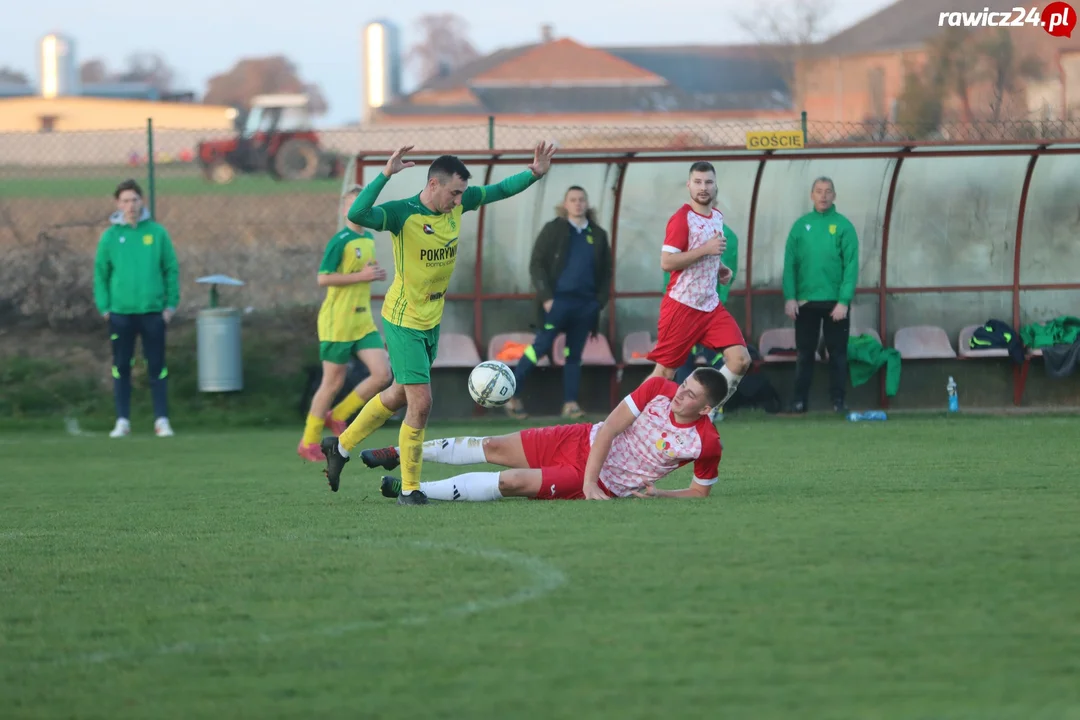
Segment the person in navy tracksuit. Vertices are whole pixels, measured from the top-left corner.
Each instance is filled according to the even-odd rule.
[[[579,418],[585,415],[578,402],[581,373],[581,356],[589,335],[598,333],[599,315],[608,302],[612,272],[610,247],[607,233],[597,224],[584,189],[572,185],[565,194],[563,203],[556,208],[557,217],[546,224],[537,237],[530,263],[530,272],[536,292],[539,332],[518,363],[516,370],[517,391],[514,398],[505,406],[508,414],[516,419],[526,417],[520,395],[529,373],[542,356],[549,355],[558,333],[566,333],[563,418]]]

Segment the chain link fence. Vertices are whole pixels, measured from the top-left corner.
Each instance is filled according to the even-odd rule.
[[[201,307],[205,302],[193,280],[205,274],[225,273],[248,281],[243,301],[258,308],[316,305],[322,295],[311,278],[314,261],[337,226],[338,201],[348,160],[358,155],[384,153],[403,144],[415,145],[418,151],[524,150],[542,139],[553,139],[567,149],[654,150],[691,150],[695,148],[744,148],[747,131],[775,130],[802,131],[809,146],[849,143],[892,144],[913,138],[909,131],[893,123],[828,123],[802,117],[748,121],[555,125],[542,123],[506,124],[488,118],[453,126],[394,125],[320,132],[319,141],[329,159],[322,167],[325,178],[283,181],[266,172],[239,173],[224,184],[197,161],[200,142],[230,139],[230,133],[184,130],[0,134],[0,327],[29,323],[52,326],[97,322],[92,293],[94,257],[98,240],[114,209],[112,194],[117,182],[130,177],[142,182],[154,214],[176,239],[182,271],[182,306]],[[1060,141],[1080,138],[1080,121],[973,123],[941,126],[921,138],[954,143]]]

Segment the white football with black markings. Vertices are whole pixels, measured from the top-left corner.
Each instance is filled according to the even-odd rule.
[[[503,362],[489,360],[479,364],[471,371],[468,381],[468,389],[473,400],[479,405],[486,408],[494,408],[503,406],[513,397],[516,390],[516,380],[513,370]]]

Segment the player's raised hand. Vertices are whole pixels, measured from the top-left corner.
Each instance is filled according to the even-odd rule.
[[[536,146],[533,163],[527,167],[537,176],[541,177],[546,174],[550,167],[551,160],[556,151],[556,144],[543,141]]]
[[[403,156],[415,147],[410,145],[399,148],[390,156],[384,169],[384,173],[388,178],[406,168],[415,166],[415,163],[411,161],[404,161]]]

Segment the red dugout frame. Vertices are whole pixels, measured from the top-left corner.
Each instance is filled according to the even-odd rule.
[[[884,341],[887,337],[886,295],[895,294],[986,292],[1012,292],[1012,326],[1020,327],[1020,292],[1037,290],[1080,290],[1080,283],[1022,284],[1020,268],[1025,215],[1030,184],[1038,159],[1045,155],[1080,155],[1080,140],[1038,140],[1006,145],[999,141],[959,143],[941,142],[914,142],[883,144],[841,144],[787,151],[781,150],[750,151],[734,147],[716,147],[693,150],[604,148],[563,150],[553,159],[553,164],[616,164],[619,168],[615,189],[610,237],[613,266],[617,255],[619,220],[626,168],[631,164],[699,160],[714,162],[758,162],[753,186],[745,245],[746,267],[744,289],[731,289],[731,295],[745,297],[744,335],[753,339],[753,297],[780,294],[779,288],[753,288],[753,264],[754,234],[761,181],[767,162],[806,159],[895,159],[887,193],[882,229],[880,280],[878,288],[856,288],[856,294],[877,294],[879,302],[879,332]],[[892,214],[898,178],[906,157],[987,157],[992,156],[1029,156],[1019,198],[1011,285],[916,286],[893,287],[887,286],[888,254]],[[486,205],[479,208],[473,293],[449,293],[446,300],[474,302],[474,340],[479,348],[483,348],[483,302],[494,300],[530,300],[533,293],[484,293],[482,289],[483,251]],[[495,165],[527,163],[532,156],[532,149],[515,150],[457,151],[422,151],[411,154],[414,159],[433,159],[443,154],[453,154],[472,164],[485,164],[484,184],[489,183]],[[622,298],[662,298],[662,292],[618,291],[614,275],[610,292],[612,306],[608,321],[608,338],[613,344],[617,333],[615,303]],[[391,151],[357,156],[355,181],[362,184],[365,167],[383,165]],[[1025,362],[1014,392],[1014,403],[1019,405],[1028,366]],[[879,394],[883,408],[888,406],[882,373]],[[612,404],[618,399],[613,379]]]

